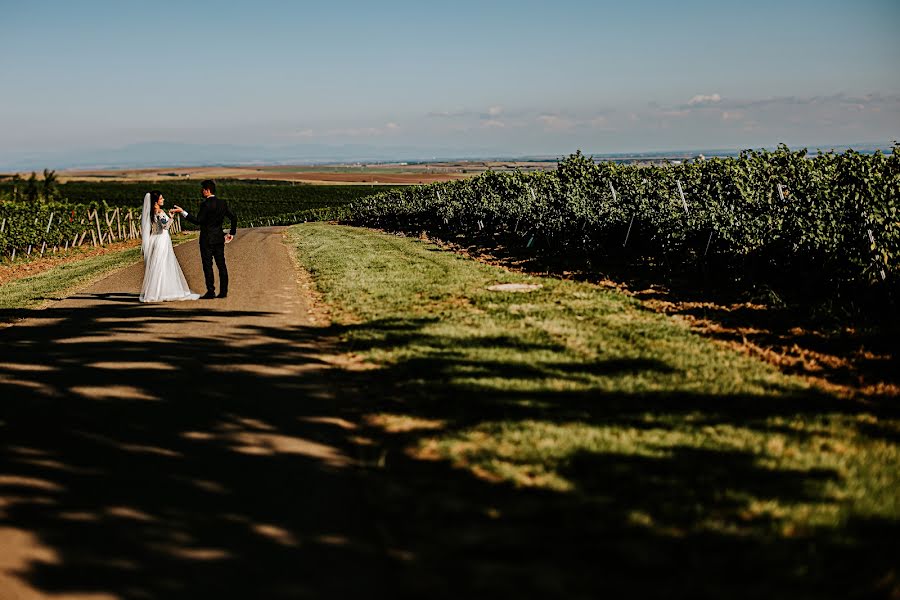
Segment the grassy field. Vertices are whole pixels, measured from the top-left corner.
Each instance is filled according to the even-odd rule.
[[[370,502],[381,511],[385,538],[414,549],[423,578],[453,575],[453,593],[520,591],[525,596],[552,594],[588,598],[604,593],[676,597],[874,597],[900,593],[897,565],[900,509],[900,424],[895,406],[842,401],[815,390],[769,366],[691,333],[683,322],[654,313],[624,295],[588,284],[530,277],[463,259],[420,240],[318,223],[290,228],[288,238],[334,313],[333,332],[348,355],[371,367],[348,372],[346,386],[360,389],[361,452],[370,463]],[[540,283],[543,287],[530,293],[491,292],[486,286],[508,282]]]
[[[82,258],[75,254],[65,262],[51,267],[31,276],[14,278],[0,285],[0,309],[23,309],[32,308],[54,298],[65,297],[78,288],[89,284],[120,268],[139,262],[141,257],[140,245],[132,247],[88,256]],[[196,233],[178,234],[173,240],[176,244],[196,238]]]
[[[12,280],[0,286],[0,309],[32,308],[47,300],[58,297],[64,297],[76,288],[89,283],[113,271],[141,260],[140,246],[126,250],[98,255],[59,265],[33,276]]]

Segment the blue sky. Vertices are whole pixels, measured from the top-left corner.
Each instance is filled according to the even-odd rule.
[[[744,2],[692,0],[677,2],[496,1],[414,2],[408,1],[218,2],[33,2],[0,0],[0,153],[4,155],[108,147],[151,141],[241,144],[367,144],[381,147],[408,146],[517,154],[543,154],[674,149],[834,144],[889,141],[900,138],[900,8],[898,0]]]

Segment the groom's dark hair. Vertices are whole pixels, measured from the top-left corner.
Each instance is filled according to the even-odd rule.
[[[201,184],[203,190],[208,190],[212,195],[216,195],[216,183],[212,180],[204,180]]]

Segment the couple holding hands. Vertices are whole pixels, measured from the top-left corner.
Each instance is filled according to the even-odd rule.
[[[216,196],[216,183],[211,180],[204,180],[201,185],[202,200],[197,215],[192,215],[176,205],[167,212],[163,207],[165,200],[161,192],[153,190],[144,196],[141,224],[142,253],[145,265],[144,278],[140,296],[140,302],[153,302],[223,298],[227,297],[229,280],[225,259],[224,246],[232,240],[236,232],[236,216],[229,208],[226,201]],[[177,213],[200,227],[200,252],[207,291],[203,296],[191,292],[175,255],[169,230]],[[215,292],[213,260],[218,268],[220,287],[218,296]],[[230,233],[224,233],[222,227],[226,216],[230,222]]]

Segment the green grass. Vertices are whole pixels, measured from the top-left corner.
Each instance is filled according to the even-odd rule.
[[[117,252],[93,256],[56,266],[33,276],[13,280],[0,286],[0,309],[10,309],[31,308],[39,305],[50,298],[66,296],[74,290],[90,283],[115,270],[132,264],[141,260],[140,246]]]
[[[141,257],[140,245],[125,250],[87,257],[55,266],[36,275],[13,280],[0,286],[0,310],[32,308],[40,305],[50,299],[67,296],[80,287],[86,286],[112,272],[140,261]],[[196,238],[196,234],[178,234],[174,240],[176,244]]]
[[[582,592],[575,570],[585,551],[610,569],[610,584],[637,595],[668,590],[674,595],[700,595],[812,597],[889,593],[900,585],[895,561],[900,510],[900,424],[895,406],[852,403],[823,394],[761,362],[694,335],[683,322],[654,313],[627,296],[587,284],[531,277],[466,260],[420,240],[319,223],[291,227],[287,236],[333,310],[344,348],[378,367],[367,374],[365,411],[375,445],[410,462],[399,469],[417,474],[429,460],[450,468],[421,482],[408,473],[393,479],[388,462],[383,502],[400,507],[405,496],[418,496],[413,509],[393,516],[437,528],[431,536],[452,548],[463,530],[497,544],[521,544],[542,551],[530,536],[567,539],[558,560],[532,565],[537,573],[567,581]],[[485,493],[493,499],[476,509],[522,529],[516,534],[478,521],[489,533],[473,534],[473,522],[459,523],[459,512],[483,501]],[[507,282],[541,283],[544,288],[527,294],[489,292],[487,285]],[[437,542],[420,540],[426,550]],[[467,476],[449,489],[461,472]]]

